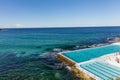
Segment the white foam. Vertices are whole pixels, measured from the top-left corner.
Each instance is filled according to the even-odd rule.
[[[120,45],[120,43],[116,42],[118,43],[113,43],[113,45]]]

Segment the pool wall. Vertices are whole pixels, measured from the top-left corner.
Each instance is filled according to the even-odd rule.
[[[66,64],[72,66],[70,65],[75,65],[77,63],[71,59],[66,57],[67,56],[62,55],[62,53],[58,53],[57,56],[58,59],[63,62],[66,63]]]
[[[91,77],[91,75],[86,74],[85,71],[84,71],[81,69],[77,67],[76,66],[77,63],[71,60],[64,56],[59,53],[57,56],[58,59],[69,66],[71,71],[78,77],[82,78],[84,80],[97,80],[95,78]]]
[[[86,73],[84,70],[77,67],[76,64],[79,64],[70,59],[64,56],[60,53],[58,55],[57,53],[57,58],[68,66],[69,66],[71,71],[78,77],[82,78],[84,80],[96,80],[96,78],[90,75],[89,74],[91,73],[87,74]],[[99,79],[98,78],[98,80],[99,80]]]

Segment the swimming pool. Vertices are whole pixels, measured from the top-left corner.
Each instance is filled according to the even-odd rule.
[[[120,76],[120,68],[106,63],[104,62],[94,61],[96,62],[90,62],[83,64],[80,65],[80,67],[81,67],[95,75],[99,77],[100,78],[102,79],[100,80],[113,80],[113,79],[116,80],[116,78],[119,78]],[[111,79],[111,78],[112,78],[112,79]]]
[[[114,43],[114,44],[103,46],[102,47],[90,48],[86,49],[78,50],[67,52],[62,53],[62,55],[63,55],[68,58],[78,63],[82,62],[95,58],[108,54],[118,52],[120,52],[120,44],[118,43]]]

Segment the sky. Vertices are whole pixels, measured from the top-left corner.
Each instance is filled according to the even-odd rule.
[[[0,0],[0,28],[16,28],[35,27],[75,27],[73,26],[77,27],[100,26],[120,26],[120,0]]]

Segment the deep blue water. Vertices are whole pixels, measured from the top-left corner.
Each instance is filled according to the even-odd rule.
[[[72,47],[70,46],[74,46],[81,45],[79,46],[85,45],[89,45],[93,44],[102,43],[106,42],[106,39],[110,37],[120,37],[120,27],[89,27],[79,28],[75,27],[77,28],[32,28],[26,29],[28,28],[20,29],[4,29],[0,31],[0,77],[5,78],[5,77],[12,78],[10,77],[15,78],[21,76],[27,78],[31,77],[31,75],[33,76],[37,76],[42,79],[44,80],[44,78],[49,77],[48,79],[54,78],[56,73],[58,76],[63,75],[58,71],[54,71],[46,66],[44,66],[42,65],[42,61],[38,60],[34,60],[34,59],[38,59],[41,54],[47,52],[53,52],[51,51],[55,48],[62,48],[64,49]],[[50,76],[49,75],[49,74],[53,76],[52,77]],[[32,73],[30,72],[31,70],[32,72]]]
[[[32,53],[40,53],[44,51],[49,47],[50,48],[56,46],[58,47],[64,45],[80,45],[91,44],[104,42],[106,38],[111,37],[119,37],[120,35],[120,28],[118,27],[108,27],[110,28],[105,27],[101,27],[97,28],[93,27],[94,28],[39,28],[33,29],[35,28],[27,29],[7,29],[0,31],[0,50],[1,52],[10,51],[14,51],[18,53],[22,51],[24,51],[29,54]],[[39,49],[35,47],[40,47]]]

